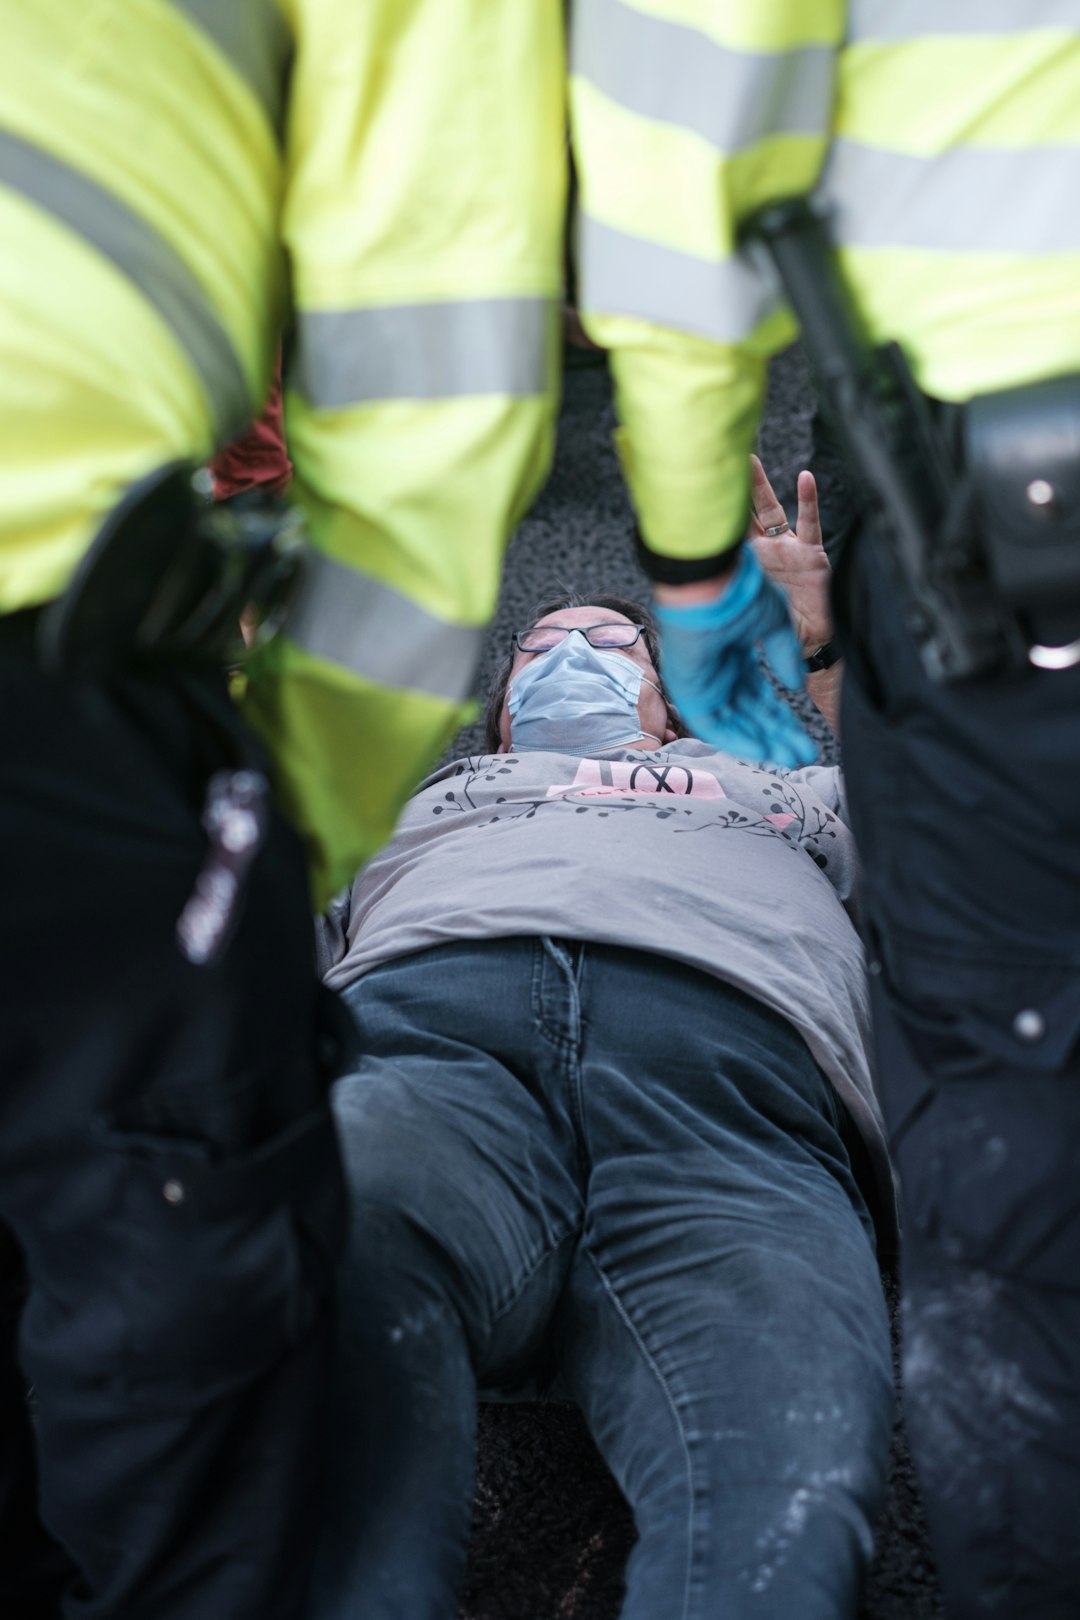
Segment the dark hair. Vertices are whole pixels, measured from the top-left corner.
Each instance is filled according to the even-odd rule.
[[[659,680],[660,691],[668,710],[669,724],[679,738],[688,734],[666,690],[661,674],[659,644],[656,623],[649,609],[640,602],[614,594],[567,593],[539,604],[535,609],[530,620],[531,625],[549,615],[569,608],[590,607],[616,612],[643,628],[648,649]],[[499,665],[490,688],[483,715],[485,752],[494,752],[500,745],[499,723],[512,668],[514,654],[513,647]]]

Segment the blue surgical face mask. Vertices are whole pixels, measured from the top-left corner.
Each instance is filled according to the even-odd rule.
[[[511,678],[508,693],[512,749],[589,754],[633,742],[644,735],[637,707],[642,680],[655,687],[635,661],[618,652],[593,648],[581,632],[571,631],[549,651],[538,655]],[[651,738],[660,746],[660,738]]]

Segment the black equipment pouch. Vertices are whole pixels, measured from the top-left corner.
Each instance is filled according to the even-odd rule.
[[[195,495],[191,465],[174,464],[158,469],[133,486],[106,519],[62,595],[42,610],[37,633],[38,658],[45,670],[101,678],[147,664],[222,665],[242,660],[241,614],[252,608],[262,617],[258,639],[264,640],[280,626],[299,585],[304,549],[296,518],[211,506]]]
[[[928,676],[939,681],[958,681],[1029,662],[1055,669],[1080,660],[1080,648],[1033,646],[1031,608],[1073,598],[1080,610],[1080,532],[1080,378],[1064,378],[977,398],[963,407],[944,407],[945,425],[919,390],[897,343],[874,349],[861,330],[840,276],[826,221],[803,197],[771,204],[747,221],[743,238],[753,247],[763,247],[801,324],[803,341],[823,406],[844,438],[868,505],[879,512],[877,530],[887,541],[886,559],[897,582],[907,625]]]
[[[1080,662],[1080,640],[1040,640],[1049,628],[1060,626],[1059,635],[1080,637],[1080,377],[1073,374],[973,398],[962,410],[964,463],[973,491],[976,516],[990,574],[1000,596],[1024,629],[1028,661],[1040,668],[1064,668]]]
[[[265,641],[282,624],[300,581],[304,552],[297,519],[262,507],[213,507],[196,496],[191,465],[178,463],[161,468],[133,486],[108,516],[61,596],[41,609],[36,632],[37,659],[46,672],[102,681],[166,666],[213,732],[221,730],[202,672],[241,662],[245,654],[241,616],[258,615],[254,641]],[[250,869],[263,844],[270,820],[270,789],[259,757],[229,732],[224,751],[232,763],[210,776],[201,819],[207,840],[203,862],[176,926],[177,944],[189,962],[211,966],[227,948],[240,916]]]

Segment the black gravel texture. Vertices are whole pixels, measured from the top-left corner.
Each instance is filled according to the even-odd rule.
[[[630,1513],[575,1407],[560,1404],[481,1405],[479,1424],[479,1456],[472,1539],[458,1620],[614,1620],[622,1601],[624,1563],[635,1536]],[[613,422],[608,375],[601,357],[569,351],[555,467],[547,486],[510,546],[498,613],[486,645],[478,688],[485,691],[513,630],[528,623],[534,605],[559,591],[593,590],[645,597],[648,587],[634,556],[632,515],[611,443]],[[942,1610],[914,1473],[898,1412],[893,1444],[889,1497],[880,1524],[859,1620],[939,1620]],[[780,498],[794,518],[795,482],[799,469],[812,464],[820,485],[827,541],[851,516],[852,496],[842,463],[821,440],[802,356],[796,347],[774,361],[758,450]],[[826,760],[837,758],[837,743],[808,701],[803,712]],[[461,733],[453,755],[480,748],[479,727]],[[896,1323],[896,1287],[891,1275],[882,1279]]]

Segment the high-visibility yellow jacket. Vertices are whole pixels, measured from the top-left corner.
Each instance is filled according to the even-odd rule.
[[[248,707],[274,751],[284,801],[310,842],[319,898],[341,885],[389,830],[403,797],[464,717],[481,631],[494,608],[504,539],[545,472],[551,443],[564,200],[563,27],[560,0],[32,0],[0,0],[0,613],[44,601],[60,591],[106,512],[130,483],[164,462],[203,459],[258,411],[281,326],[293,329],[293,362],[286,392],[287,434],[318,560],[293,627],[251,670]]]
[[[580,180],[579,285],[587,329],[613,352],[624,462],[648,546],[663,558],[708,564],[745,533],[748,455],[761,410],[767,359],[796,334],[770,285],[734,247],[741,221],[768,201],[815,190],[829,203],[843,274],[873,340],[899,339],[925,392],[949,401],[1080,369],[1080,8],[1076,0],[576,0],[570,65],[574,142]],[[659,577],[693,574],[656,562]]]

